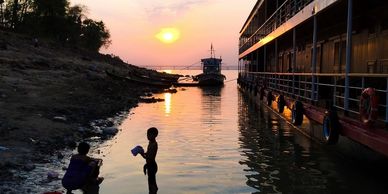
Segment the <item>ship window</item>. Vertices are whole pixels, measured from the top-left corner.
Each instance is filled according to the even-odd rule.
[[[376,27],[375,23],[371,22],[368,26],[368,33],[371,34],[375,34],[376,32]]]
[[[381,30],[387,30],[388,28],[388,20],[385,19],[381,21]]]
[[[306,48],[306,45],[304,44],[300,44],[300,46],[299,44],[297,48],[298,52],[304,52]]]
[[[343,73],[345,70],[346,45],[346,41],[338,41],[334,43],[334,69],[333,69],[335,73]]]
[[[382,72],[380,73],[385,73],[383,74],[388,73],[388,65],[384,65],[386,66],[382,66]]]
[[[376,71],[376,61],[370,61],[368,62],[367,63],[367,72],[370,73],[375,73]]]

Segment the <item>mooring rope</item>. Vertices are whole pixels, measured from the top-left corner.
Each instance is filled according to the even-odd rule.
[[[178,70],[183,70],[188,69],[188,68],[197,64],[201,62],[202,61],[197,61],[199,62],[196,62],[192,64],[181,69]]]
[[[237,80],[239,78],[233,78],[235,79],[228,80],[223,83],[226,83]]]

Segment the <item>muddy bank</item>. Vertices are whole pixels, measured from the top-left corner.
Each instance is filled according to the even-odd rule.
[[[93,136],[101,136],[101,128],[113,126],[118,122],[117,113],[127,110],[137,105],[139,96],[147,92],[157,92],[162,90],[157,88],[147,87],[121,80],[113,79],[106,74],[106,70],[120,73],[124,75],[128,72],[139,74],[155,74],[155,71],[151,71],[126,64],[114,56],[91,53],[67,46],[59,45],[54,42],[40,40],[39,46],[35,47],[31,37],[24,36],[0,31],[0,166],[0,193],[12,192],[7,185],[11,182],[16,185],[22,185],[27,181],[25,177],[20,176],[21,171],[27,173],[34,170],[40,165],[52,162],[53,157],[60,159],[64,157],[60,150],[74,147],[81,139]]]

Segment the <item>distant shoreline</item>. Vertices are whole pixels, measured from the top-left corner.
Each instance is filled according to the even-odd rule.
[[[149,69],[158,70],[202,70],[201,67],[202,66],[196,67],[192,67],[176,66],[141,66],[141,67]],[[238,66],[222,66],[222,70],[238,70]]]

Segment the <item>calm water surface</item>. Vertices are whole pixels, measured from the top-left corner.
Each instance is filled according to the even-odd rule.
[[[159,129],[157,162],[159,167],[157,178],[160,193],[170,194],[181,193],[311,193],[384,193],[388,192],[383,180],[376,178],[375,174],[367,173],[340,156],[333,154],[322,146],[312,142],[294,129],[283,120],[264,107],[258,107],[252,104],[240,94],[237,89],[236,81],[227,82],[237,77],[237,71],[223,71],[228,80],[223,88],[191,88],[179,89],[177,94],[158,94],[166,101],[153,104],[141,104],[136,108],[132,109],[128,118],[120,126],[121,130],[115,138],[101,145],[100,154],[94,153],[96,157],[104,158],[104,164],[100,174],[106,178],[101,186],[100,193],[120,194],[135,193],[148,193],[147,178],[142,171],[144,160],[141,156],[133,157],[129,151],[136,145],[147,146],[146,130],[153,125]],[[188,71],[184,74],[195,74],[199,72]]]

